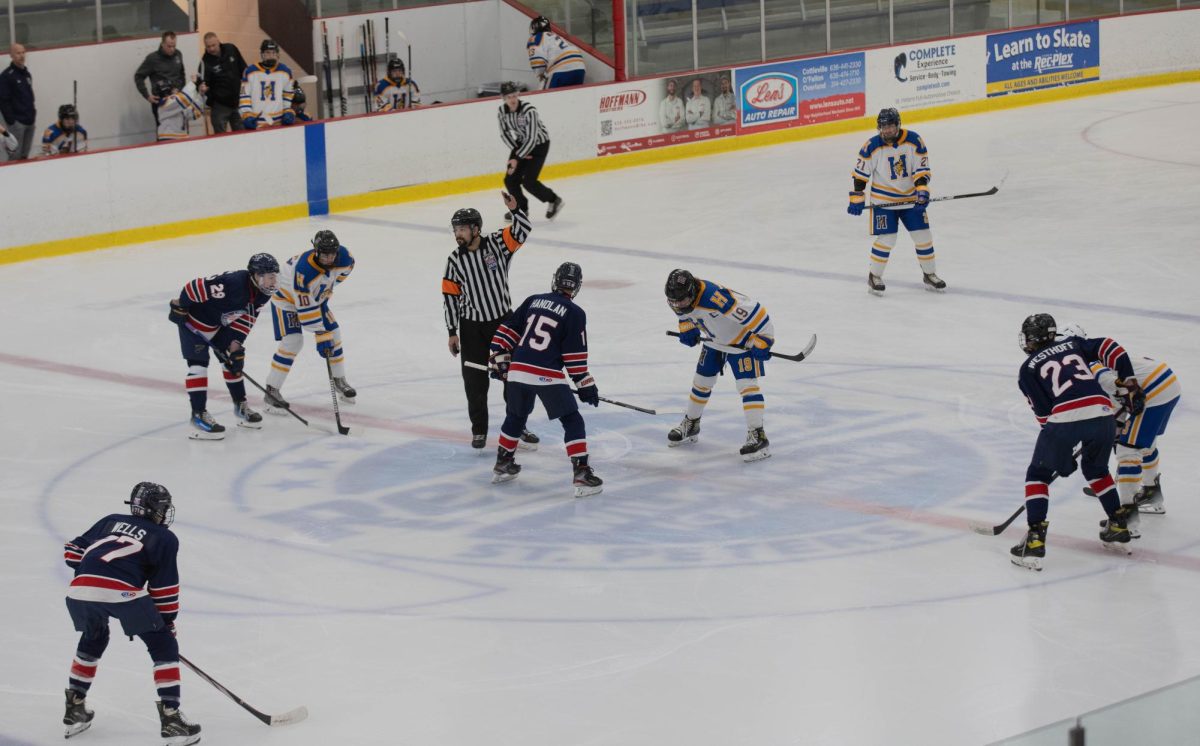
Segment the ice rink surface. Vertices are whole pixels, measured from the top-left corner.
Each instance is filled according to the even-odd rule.
[[[866,293],[867,224],[844,213],[850,170],[866,132],[551,182],[567,202],[554,224],[535,201],[533,235],[512,263],[513,299],[547,290],[553,269],[565,259],[582,264],[593,371],[602,395],[660,409],[657,418],[605,405],[584,412],[602,495],[574,500],[559,426],[537,409],[529,423],[544,441],[514,483],[489,484],[502,403],[493,389],[489,449],[472,452],[458,363],[447,354],[439,279],[453,243],[447,221],[458,206],[479,206],[488,230],[502,227],[500,190],[21,264],[0,271],[6,322],[0,361],[3,403],[0,743],[61,743],[62,692],[76,641],[62,599],[69,576],[59,546],[123,503],[136,481],[162,481],[175,495],[183,593],[178,635],[182,653],[260,709],[278,713],[304,703],[312,714],[302,725],[269,730],[189,672],[184,675],[184,710],[211,744],[583,745],[982,744],[1200,674],[1200,511],[1194,499],[1200,426],[1190,396],[1200,389],[1198,252],[1200,85],[1175,85],[912,125],[930,146],[934,196],[983,190],[1008,176],[997,196],[935,205],[929,210],[945,295],[924,292],[908,235],[893,250],[883,299]],[[1023,519],[997,539],[970,533],[968,519],[997,523],[1019,506],[1037,425],[1016,386],[1020,321],[1040,311],[1173,365],[1186,392],[1160,445],[1167,515],[1147,517],[1130,559],[1103,551],[1096,536],[1102,512],[1077,475],[1053,485],[1045,572],[1013,568],[1006,552],[1023,534]],[[331,303],[344,331],[348,375],[360,398],[343,416],[359,435],[332,435],[328,382],[309,338],[283,391],[313,427],[275,416],[259,432],[237,429],[220,377],[211,377],[210,411],[231,430],[224,442],[192,442],[176,332],[165,305],[190,278],[242,267],[254,251],[290,258],[321,228],[333,228],[359,262]],[[719,379],[694,447],[665,447],[687,397],[697,354],[663,335],[675,326],[661,289],[676,265],[746,293],[771,309],[780,351],[795,352],[816,332],[820,341],[808,362],[773,361],[763,382],[773,459],[745,465],[737,454],[746,430],[732,379]],[[71,743],[120,745],[158,742],[149,656],[115,631],[89,698],[95,725]],[[263,381],[275,345],[266,313],[250,337],[247,372]]]

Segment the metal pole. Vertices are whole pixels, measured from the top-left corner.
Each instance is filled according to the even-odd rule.
[[[954,0],[949,0],[949,35],[953,36],[955,34],[954,11]]]
[[[767,60],[767,42],[766,31],[765,4],[766,0],[760,0],[760,55],[761,61]]]
[[[631,37],[632,51],[632,63],[633,75],[636,77],[639,71],[638,59],[639,51],[638,39],[637,37],[639,21],[638,10],[638,0],[632,0],[632,26]]]
[[[888,10],[889,32],[889,44],[895,44],[894,33],[894,0],[888,0]]]
[[[627,57],[625,11],[625,0],[613,0],[612,5],[614,53],[614,78],[618,81],[627,80]]]
[[[1070,0],[1064,0],[1064,20],[1070,20]]]
[[[573,33],[571,21],[571,4],[570,0],[563,0],[563,4],[564,26],[568,33]],[[576,36],[580,36],[577,33]]]
[[[831,4],[830,0],[825,0],[825,7],[826,21],[825,25],[826,35],[826,51],[831,52],[831,19],[830,14]]]
[[[96,0],[95,6],[96,26],[96,42],[102,42],[103,40],[102,21],[101,0]]]
[[[1013,28],[1013,0],[1008,0],[1007,11],[1007,28]]]
[[[693,52],[693,70],[700,68],[699,67],[698,32],[698,0],[692,0],[692,30]]]
[[[8,0],[7,4],[8,8],[8,20],[10,44],[18,43],[18,39],[16,38],[15,23],[15,17],[14,4],[15,0]]]
[[[197,29],[198,22],[197,5],[197,0],[189,0],[189,23],[190,31],[195,32]]]

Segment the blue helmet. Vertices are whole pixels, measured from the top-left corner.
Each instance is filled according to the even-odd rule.
[[[129,499],[125,504],[130,505],[131,515],[145,517],[160,525],[170,526],[174,517],[174,508],[171,494],[163,485],[150,482],[141,482],[134,486]]]
[[[269,253],[257,253],[250,258],[247,267],[248,271],[253,275],[277,273],[280,271],[280,266],[277,260]]]
[[[552,291],[561,293],[571,298],[575,297],[581,288],[583,279],[581,266],[572,262],[564,262],[558,267],[553,276],[552,285]]]

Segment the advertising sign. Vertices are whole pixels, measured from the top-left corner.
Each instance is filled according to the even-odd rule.
[[[1098,80],[1100,76],[1100,45],[1099,22],[1095,20],[987,35],[987,93],[989,97]]]
[[[986,40],[981,35],[867,51],[867,87],[869,112],[891,107],[903,110],[982,99],[986,93],[985,67],[978,62],[984,58]]]
[[[724,70],[654,80],[634,81],[624,88],[606,87],[599,89],[597,104],[599,130],[598,155],[603,155],[735,135],[738,114],[730,70]]]
[[[739,131],[762,131],[862,116],[865,111],[865,68],[863,52],[768,64],[735,70],[735,80],[740,104]]]

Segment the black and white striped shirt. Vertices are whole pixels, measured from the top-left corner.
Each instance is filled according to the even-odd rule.
[[[458,248],[449,256],[442,282],[445,324],[451,336],[457,335],[461,319],[483,322],[501,319],[511,311],[511,301],[508,280],[508,270],[512,257],[527,239],[531,226],[527,215],[519,209],[512,211],[513,221],[511,226],[481,237],[479,248],[473,251],[463,247]]]
[[[510,158],[525,158],[539,145],[549,142],[549,136],[534,107],[525,101],[520,101],[516,112],[510,111],[507,105],[501,104],[498,115],[501,137],[510,148]]]

